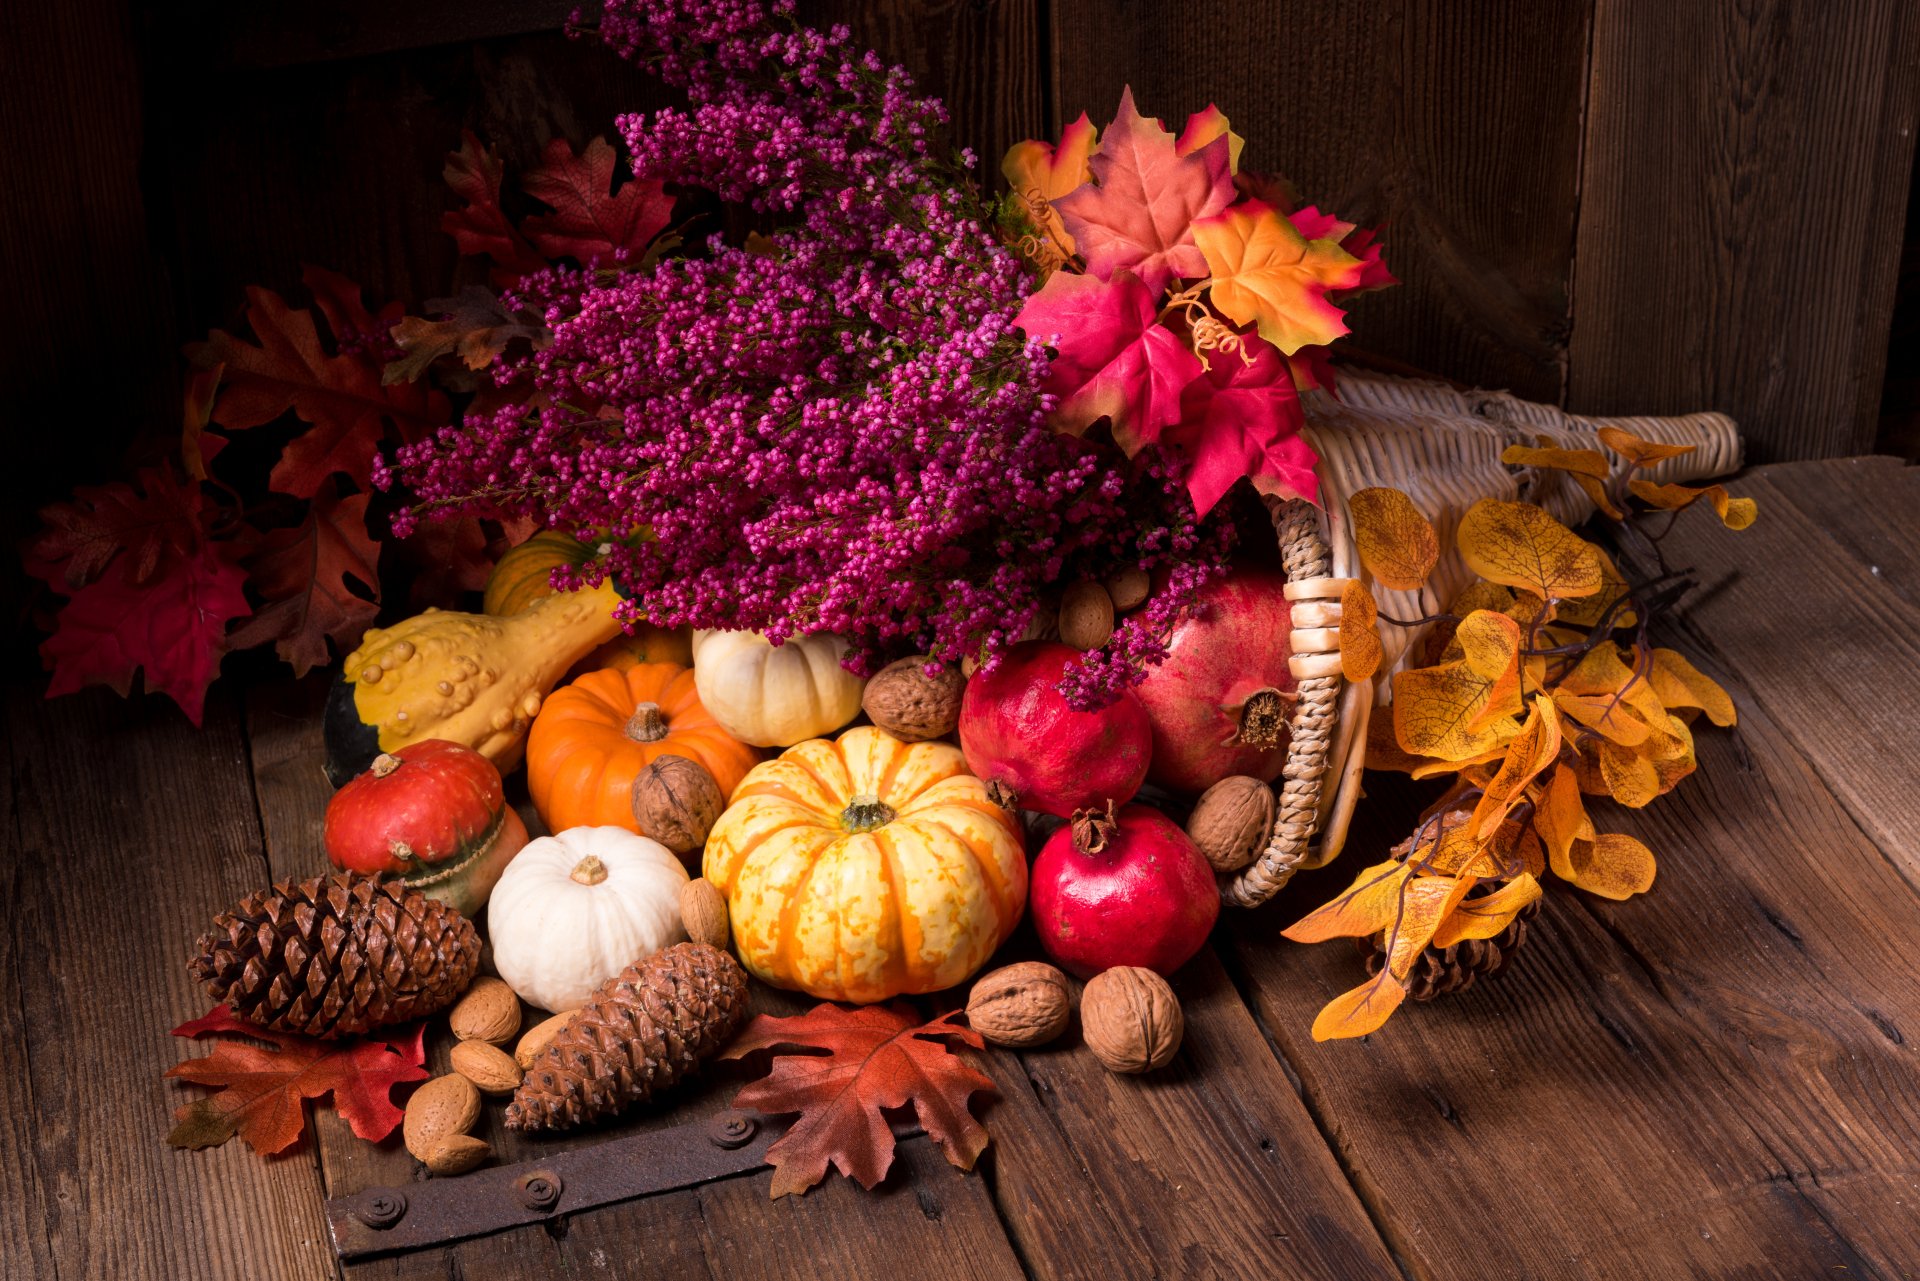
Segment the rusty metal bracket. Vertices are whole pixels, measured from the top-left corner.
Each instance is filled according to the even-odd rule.
[[[608,1139],[602,1143],[515,1164],[484,1168],[457,1177],[427,1179],[402,1188],[374,1187],[352,1196],[328,1200],[325,1209],[336,1254],[343,1261],[423,1248],[560,1218],[573,1212],[690,1187],[759,1168],[788,1122],[745,1111],[726,1110],[700,1121]],[[912,1120],[892,1121],[896,1139],[924,1133]]]

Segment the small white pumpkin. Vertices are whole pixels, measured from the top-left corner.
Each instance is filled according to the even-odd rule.
[[[577,827],[529,842],[508,865],[488,903],[488,929],[497,973],[523,1000],[544,1010],[562,1011],[580,1008],[600,985],[631,964],[685,939],[678,897],[690,878],[680,859],[660,843],[615,826]]]
[[[826,633],[792,638],[776,647],[755,631],[695,631],[692,643],[696,689],[703,707],[734,737],[761,747],[785,747],[830,734],[850,722],[860,711],[865,681],[840,666],[848,647],[840,637]]]

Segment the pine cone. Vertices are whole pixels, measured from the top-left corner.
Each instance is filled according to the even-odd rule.
[[[1540,911],[1541,900],[1537,899],[1525,906],[1501,932],[1488,939],[1467,940],[1442,948],[1429,946],[1413,962],[1407,979],[1408,995],[1417,1001],[1428,1001],[1437,996],[1468,989],[1480,977],[1492,978],[1502,972],[1527,936],[1528,922]],[[1364,957],[1369,977],[1379,974],[1386,962],[1383,933],[1355,939]]]
[[[688,942],[670,947],[628,968],[602,986],[556,1036],[527,1073],[506,1113],[506,1126],[518,1130],[563,1129],[603,1120],[692,1074],[704,1058],[723,1046],[738,1028],[747,1009],[747,975],[728,953],[706,944]]]
[[[451,907],[410,888],[401,880],[349,872],[286,883],[244,897],[235,908],[214,918],[214,932],[201,937],[188,971],[238,1015],[273,1030],[330,1038],[357,1035],[377,1026],[423,1018],[451,1004],[469,986],[479,962],[480,942],[472,924]]]

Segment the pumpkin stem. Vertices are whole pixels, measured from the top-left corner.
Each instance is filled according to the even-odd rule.
[[[597,856],[589,855],[579,861],[570,873],[570,879],[583,885],[590,886],[599,884],[607,878],[607,870],[604,864]]]
[[[1110,799],[1104,811],[1089,808],[1075,811],[1070,820],[1074,846],[1081,854],[1099,854],[1105,850],[1117,829],[1117,821],[1114,804]]]
[[[1286,739],[1288,731],[1288,709],[1297,698],[1270,687],[1254,692],[1243,704],[1238,733],[1239,740],[1254,747],[1270,749],[1279,747]]]
[[[634,741],[644,743],[656,742],[666,737],[668,733],[667,723],[657,703],[649,701],[638,704],[625,727],[625,734]]]
[[[371,766],[371,772],[375,778],[385,778],[399,768],[402,763],[401,759],[391,754],[382,753],[376,757]]]
[[[853,797],[842,813],[841,820],[844,830],[855,834],[869,832],[886,825],[896,817],[896,810],[873,794],[863,793]]]

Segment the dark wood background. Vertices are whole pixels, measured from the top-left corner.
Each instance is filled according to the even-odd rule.
[[[1129,79],[1145,109],[1174,121],[1214,100],[1249,139],[1248,163],[1285,170],[1310,197],[1355,219],[1386,222],[1390,262],[1406,284],[1358,304],[1355,328],[1365,348],[1450,377],[1593,411],[1724,409],[1743,422],[1755,460],[1858,454],[1874,448],[1887,386],[1884,447],[1916,452],[1914,355],[1899,348],[1886,378],[1920,95],[1920,8],[1906,0],[1021,0],[831,0],[808,8],[842,20],[950,101],[958,135],[991,162],[1012,140],[1049,133],[1084,108],[1104,121]],[[181,344],[234,317],[249,282],[296,293],[303,261],[347,272],[377,296],[418,301],[446,290],[458,261],[439,229],[442,157],[472,127],[524,165],[550,136],[610,134],[616,113],[658,105],[662,91],[599,47],[561,34],[569,0],[346,0],[324,7],[235,0],[72,0],[3,6],[0,146],[0,380],[9,414],[8,516],[19,528],[47,496],[114,471],[132,441],[176,422]]]

